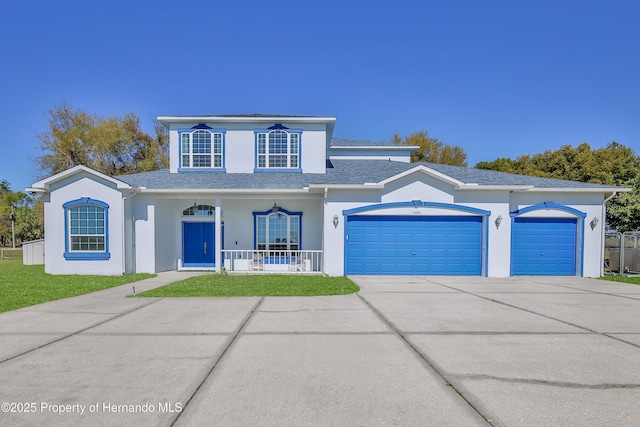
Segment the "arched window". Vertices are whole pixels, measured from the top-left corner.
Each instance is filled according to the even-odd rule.
[[[223,168],[224,162],[224,131],[215,130],[205,125],[198,125],[189,130],[180,131],[180,168]]]
[[[261,212],[254,212],[255,222],[255,248],[258,250],[276,250],[280,251],[301,249],[301,212],[290,212],[278,207],[276,213],[272,210]]]
[[[65,211],[65,252],[64,257],[68,260],[104,260],[110,258],[108,243],[108,204],[101,201],[89,198],[82,198],[62,204]]]
[[[183,216],[215,216],[215,207],[208,205],[194,205],[189,208],[185,209],[182,213]]]
[[[263,131],[256,131],[256,151],[257,155],[256,164],[256,169],[300,169],[300,145],[301,131],[293,131],[281,125],[277,125]]]

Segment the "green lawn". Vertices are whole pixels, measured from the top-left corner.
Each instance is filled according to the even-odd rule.
[[[240,275],[210,274],[208,275],[194,277],[142,293],[137,296],[158,297],[237,296],[306,296],[350,294],[358,291],[359,287],[349,279],[345,277],[328,277],[316,275]]]
[[[605,280],[620,282],[635,284],[640,284],[640,276],[629,276],[631,277],[623,276],[619,276],[607,275],[609,276],[604,276],[600,279]]]
[[[44,302],[88,293],[156,276],[151,274],[141,274],[118,276],[61,275],[50,275],[44,273],[44,265],[24,266],[21,259],[8,259],[0,260],[0,313]]]

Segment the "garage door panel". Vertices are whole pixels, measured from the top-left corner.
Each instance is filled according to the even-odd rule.
[[[482,217],[468,216],[462,217],[420,217],[372,216],[362,217],[352,216],[347,218],[346,267],[346,274],[397,274],[438,275],[480,275],[482,270]]]
[[[576,275],[577,224],[577,220],[573,218],[515,218],[512,230],[512,275]]]

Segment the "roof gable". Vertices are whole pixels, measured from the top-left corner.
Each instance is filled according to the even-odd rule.
[[[420,173],[436,179],[451,185],[455,187],[466,184],[465,183],[442,173],[434,170],[424,165],[421,164],[412,168],[390,177],[377,183],[384,185],[403,178],[414,173]]]
[[[29,192],[36,193],[44,193],[48,192],[53,184],[78,174],[85,173],[91,175],[115,185],[116,189],[131,189],[131,185],[82,165],[79,165],[44,179],[33,184],[32,187],[25,189]]]

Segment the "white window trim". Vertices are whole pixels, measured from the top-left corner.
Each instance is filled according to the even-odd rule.
[[[179,164],[178,171],[199,170],[209,170],[224,171],[225,165],[225,137],[226,131],[221,129],[201,128],[188,129],[178,130],[179,136],[178,138],[179,158],[178,162]],[[210,153],[194,153],[193,140],[193,135],[197,132],[206,132],[210,134],[211,138],[211,149]],[[194,156],[209,156],[210,166],[194,166]],[[215,149],[215,139],[218,134],[220,138],[220,149],[218,153]],[[184,151],[183,138],[187,137],[188,151],[186,154]],[[220,160],[220,166],[215,166],[216,160],[219,156]],[[188,165],[184,165],[184,158],[188,158]]]
[[[261,130],[255,130],[255,171],[282,170],[297,171],[301,170],[301,163],[302,131],[288,129],[284,128]],[[287,136],[285,153],[272,153],[269,149],[269,145],[270,135],[277,132],[282,132]],[[271,156],[276,157],[286,156],[286,166],[270,166]],[[264,136],[265,152],[260,154],[260,142],[261,136]],[[297,137],[297,153],[292,153],[292,141]],[[264,160],[264,166],[260,166],[260,161],[263,156]],[[294,158],[296,165],[292,165]]]
[[[262,244],[265,248],[260,250],[301,250],[302,246],[302,212],[290,212],[279,207],[277,212],[268,211],[264,212],[254,212],[254,231],[255,235],[254,239],[255,243],[255,248],[257,251]],[[274,215],[286,217],[287,242],[271,243],[269,241],[269,230],[270,232],[269,218]],[[291,218],[298,218],[297,240],[294,244],[298,248],[292,249],[291,234]],[[265,242],[259,242],[259,218],[265,218]],[[281,246],[286,244],[286,249],[278,248],[279,249],[270,248],[270,245],[277,245]]]

